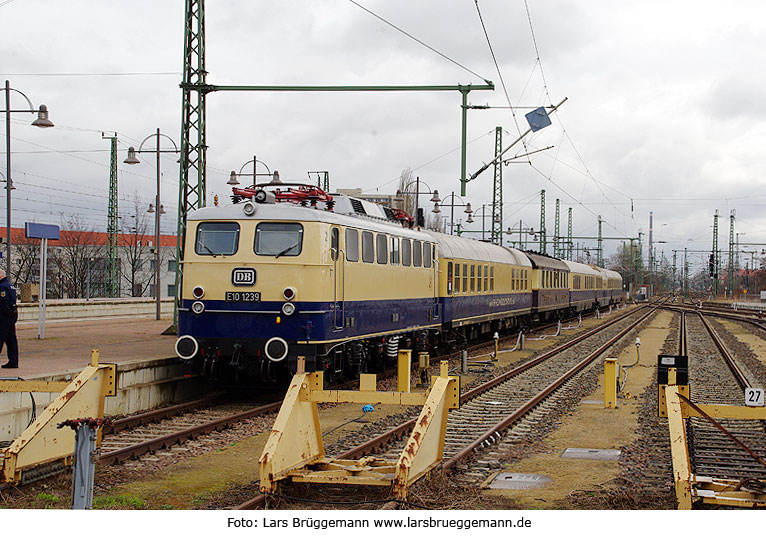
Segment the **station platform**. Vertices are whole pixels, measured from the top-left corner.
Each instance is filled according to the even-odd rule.
[[[45,338],[39,340],[37,319],[20,321],[15,325],[19,346],[19,369],[0,369],[0,378],[19,376],[23,378],[51,376],[69,372],[78,372],[89,363],[92,349],[100,349],[100,362],[123,364],[175,357],[174,346],[177,337],[162,334],[172,323],[172,319],[157,320],[152,316],[124,316],[57,319],[45,321]],[[0,364],[7,363],[7,354],[4,349],[0,355]]]

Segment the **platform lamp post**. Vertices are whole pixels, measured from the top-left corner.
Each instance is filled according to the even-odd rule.
[[[257,185],[257,176],[272,176],[271,172],[268,166],[260,160],[257,160],[255,154],[252,160],[243,164],[238,173],[236,171],[232,170],[227,184],[234,186],[239,184],[238,177],[248,175],[252,175],[253,179],[253,186]],[[244,174],[243,171],[247,165],[253,163],[253,174]],[[257,166],[258,162],[266,168],[267,172],[265,173],[257,173]]]
[[[165,213],[164,208],[160,202],[160,192],[161,172],[160,153],[179,153],[178,145],[168,136],[161,133],[158,127],[155,133],[148,136],[142,141],[137,151],[132,145],[128,150],[128,156],[123,162],[130,165],[134,165],[140,162],[136,155],[138,153],[156,153],[156,197],[155,204],[149,206],[148,213],[156,213],[155,218],[155,237],[154,246],[155,278],[156,320],[160,320],[161,316],[160,262],[160,216]],[[173,149],[161,149],[161,136],[167,139],[174,145]],[[153,137],[156,138],[154,150],[150,149],[143,150],[144,144]]]
[[[401,199],[405,195],[415,195],[415,207],[413,216],[418,227],[418,217],[417,217],[419,202],[419,195],[432,195],[430,201],[436,203],[432,212],[437,214],[441,211],[438,206],[440,201],[438,190],[431,191],[431,189],[425,182],[421,182],[417,176],[415,181],[407,183],[403,190],[397,190],[396,195],[397,199]],[[419,192],[419,185],[422,183],[428,188],[428,192]],[[415,184],[415,192],[408,192],[407,189],[413,184]]]
[[[468,214],[468,218],[467,222],[472,223],[473,221],[472,217],[473,211],[470,203],[465,203],[462,198],[453,191],[450,196],[444,198],[441,202],[442,205],[446,205],[443,203],[449,198],[450,214],[450,234],[453,235],[454,225],[454,206],[465,207],[464,213]],[[460,204],[455,204],[453,200],[457,197],[460,201]],[[437,206],[435,203],[435,208]]]
[[[30,99],[22,92],[16,89],[11,88],[8,79],[5,82],[5,110],[0,110],[6,114],[6,189],[7,197],[6,234],[7,238],[6,243],[6,275],[13,284],[11,270],[11,192],[14,187],[12,182],[11,169],[11,113],[37,113],[37,118],[30,124],[43,129],[55,126],[49,119],[49,113],[47,108],[44,104],[35,109]],[[27,102],[29,109],[12,109],[11,105],[10,96],[11,91],[14,91],[21,95]]]

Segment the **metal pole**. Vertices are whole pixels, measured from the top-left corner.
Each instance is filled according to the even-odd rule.
[[[38,339],[45,339],[45,325],[46,303],[47,281],[46,283],[47,267],[47,239],[43,238],[41,241],[40,268],[40,292],[38,296]]]
[[[90,266],[91,258],[89,257],[88,256],[86,268],[87,272],[86,279],[86,301],[89,301],[90,287]]]
[[[482,242],[485,238],[485,205],[482,205]]]
[[[452,191],[451,198],[451,205],[450,226],[450,232],[451,236],[453,234],[454,220],[454,199],[455,195],[454,191]]]
[[[156,308],[156,320],[160,320],[161,313],[160,284],[160,220],[160,183],[161,179],[160,164],[160,129],[157,127],[156,136],[157,184],[156,193],[155,216],[155,286]]]
[[[466,189],[467,177],[466,173],[467,165],[467,113],[468,106],[467,101],[468,92],[470,92],[470,88],[467,90],[461,90],[462,98],[462,103],[461,108],[462,112],[461,121],[461,175],[460,179],[461,183],[461,196],[466,196]]]
[[[10,89],[10,83],[6,79],[5,86],[6,118],[6,159],[7,173],[6,177],[7,187],[7,213],[6,218],[7,222],[6,231],[6,272],[9,282],[14,283],[11,273],[11,191],[12,187],[11,170],[11,134]]]
[[[93,461],[97,437],[97,430],[91,428],[86,421],[76,428],[75,448],[73,462],[72,509],[92,509],[95,465]]]
[[[418,222],[418,214],[419,192],[419,176],[417,176],[416,179],[416,183],[415,204],[415,208],[413,216],[415,219],[416,226],[418,227],[420,226]]]
[[[257,183],[256,168],[256,155],[254,155],[253,158],[253,170],[254,168],[253,175],[253,182],[254,187]]]

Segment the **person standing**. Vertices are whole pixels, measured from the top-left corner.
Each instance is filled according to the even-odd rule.
[[[18,345],[15,328],[15,324],[18,316],[16,291],[7,278],[4,270],[0,270],[0,353],[4,344],[7,346],[8,362],[0,368],[18,368]]]

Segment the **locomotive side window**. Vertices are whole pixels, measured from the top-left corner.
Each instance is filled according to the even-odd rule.
[[[423,263],[422,247],[421,242],[416,240],[412,242],[413,246],[413,266],[418,267],[422,267]]]
[[[387,264],[388,250],[388,240],[386,235],[382,234],[378,234],[376,240],[377,248],[377,264]]]
[[[447,294],[452,294],[453,276],[453,264],[452,262],[448,262],[447,269]]]
[[[346,253],[346,257],[347,261],[354,262],[358,262],[359,258],[358,230],[353,229],[346,229],[345,234]]]
[[[399,244],[399,238],[394,236],[390,237],[390,263],[396,265],[394,264],[399,264],[400,255]]]
[[[368,231],[362,231],[362,261],[366,263],[374,263],[374,254],[373,233]]]
[[[431,268],[433,255],[432,252],[432,244],[429,242],[425,242],[423,245],[423,258],[424,262],[423,266],[426,268]]]
[[[408,239],[402,239],[401,249],[402,265],[405,266],[410,266],[412,260],[411,245],[411,241]]]
[[[339,229],[335,227],[331,229],[331,258],[334,262],[338,260],[339,252]]]
[[[237,251],[240,228],[238,223],[232,222],[221,223],[205,222],[198,225],[196,238],[195,251],[198,255],[234,255]]]
[[[302,244],[303,228],[300,224],[294,223],[262,223],[257,224],[255,235],[254,250],[256,255],[274,256],[278,258],[282,256],[296,256],[300,254],[302,249]]]

